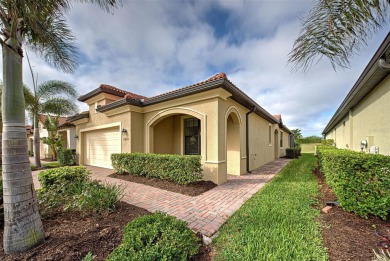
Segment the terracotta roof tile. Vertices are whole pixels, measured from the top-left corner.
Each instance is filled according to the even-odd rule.
[[[134,99],[148,99],[147,97],[130,92],[126,91],[110,85],[106,84],[101,84],[99,88],[103,91],[113,91],[119,93],[117,94],[123,94],[119,96],[123,97],[129,99],[129,98]]]
[[[73,124],[67,121],[67,117],[59,117],[58,120],[58,125]],[[38,117],[40,122],[43,123],[46,121],[47,117],[47,115],[39,114]],[[49,116],[53,119],[56,117],[53,116]]]
[[[277,114],[275,115],[272,116],[279,121],[281,120],[281,114]]]
[[[157,95],[149,98],[149,99],[153,99],[159,97],[174,93],[183,91],[184,90],[192,88],[192,87],[200,85],[205,83],[214,81],[220,79],[227,79],[227,77],[225,73],[223,72],[221,72],[210,78],[201,82],[196,83],[185,87],[181,88],[168,92]]]

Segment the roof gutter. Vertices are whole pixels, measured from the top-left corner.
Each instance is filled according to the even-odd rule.
[[[256,106],[253,106],[253,109],[246,113],[246,169],[247,173],[251,173],[250,169],[249,168],[249,114],[254,113],[256,110]]]

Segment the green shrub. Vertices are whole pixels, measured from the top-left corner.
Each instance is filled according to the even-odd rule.
[[[61,208],[64,210],[77,210],[86,213],[101,213],[115,211],[118,203],[121,199],[123,195],[123,189],[117,185],[101,184],[97,181],[92,181],[89,177],[89,171],[84,167],[62,167],[60,168],[47,170],[41,172],[38,176],[42,188],[38,192],[38,203],[44,207],[40,209],[50,213],[52,209]]]
[[[66,149],[62,148],[58,150],[58,152],[57,156],[59,163],[63,166],[68,166],[75,165],[75,163],[76,151],[72,149]]]
[[[307,136],[309,137],[305,137],[303,138],[297,139],[299,143],[303,144],[310,143],[321,143],[323,140],[323,138],[319,136]]]
[[[369,154],[347,150],[343,150],[328,146],[319,146],[317,152],[321,169],[321,171],[325,174],[327,183],[331,186],[338,199],[341,206],[347,211],[351,211],[366,218],[370,215],[374,215],[386,219],[390,205],[390,157],[377,154]]]
[[[82,260],[83,261],[93,261],[93,255],[90,251]]]
[[[111,156],[112,166],[118,174],[122,174],[126,172],[139,176],[144,176],[150,178],[156,178],[169,180],[181,184],[187,184],[201,180],[203,177],[200,160],[200,156],[155,154],[133,153],[124,153],[120,154],[112,154]]]
[[[146,260],[150,261],[159,260],[187,260],[189,257],[198,253],[200,245],[199,239],[191,230],[186,227],[186,223],[178,220],[174,217],[158,212],[151,215],[143,216],[135,219],[124,227],[124,234],[122,242],[107,258],[108,261],[119,261],[128,260],[141,261]]]
[[[84,167],[76,166],[78,167],[64,167],[46,170],[39,173],[38,175],[38,179],[41,185],[42,189],[46,189],[54,185],[60,185],[64,187],[68,187],[68,185],[85,182],[89,180],[89,176],[90,172]]]
[[[321,143],[322,145],[327,146],[334,146],[334,140],[332,139],[325,139],[327,140],[322,140]]]
[[[84,183],[84,184],[75,189],[75,194],[72,200],[66,204],[65,208],[68,209],[77,210],[90,213],[92,212],[96,213],[105,212],[111,212],[115,211],[117,207],[119,202],[123,196],[123,188],[116,185],[108,184],[102,184],[95,180]]]
[[[297,157],[301,156],[301,148],[286,148],[286,157],[289,158],[299,158]]]

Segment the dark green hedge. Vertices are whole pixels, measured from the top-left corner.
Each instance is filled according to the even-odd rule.
[[[72,149],[65,149],[61,148],[63,149],[58,150],[58,154],[57,156],[59,163],[63,166],[70,166],[75,164],[76,154],[76,150]]]
[[[122,242],[106,259],[108,261],[119,261],[126,260],[141,261],[148,260],[152,261],[163,260],[188,260],[190,256],[197,254],[200,246],[200,240],[191,230],[186,227],[186,223],[175,218],[159,212],[157,212],[151,215],[142,216],[135,219],[125,226]]]
[[[299,158],[297,157],[301,156],[301,148],[286,148],[286,157],[289,158]]]
[[[351,211],[366,218],[370,215],[374,215],[386,219],[390,205],[390,157],[377,154],[369,154],[347,150],[343,150],[328,146],[319,146],[317,152],[321,169],[321,171],[325,174],[327,183],[332,187],[336,195],[341,206],[347,211]]]
[[[309,137],[305,137],[303,138],[297,139],[298,142],[302,144],[311,143],[321,143],[323,140],[323,138],[319,136],[307,136]]]
[[[139,176],[143,176],[151,178],[156,178],[169,180],[181,184],[187,184],[201,180],[203,177],[200,160],[202,160],[200,156],[177,155],[155,154],[133,153],[122,153],[120,154],[112,154],[111,156],[112,166],[118,174],[128,173]]]

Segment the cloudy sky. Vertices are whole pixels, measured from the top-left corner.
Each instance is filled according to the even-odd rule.
[[[282,114],[283,121],[291,129],[300,128],[304,135],[320,135],[325,126],[361,73],[390,29],[387,25],[369,41],[368,46],[352,59],[351,68],[335,72],[327,61],[322,61],[308,73],[292,72],[287,63],[287,57],[299,32],[300,26],[300,19],[313,5],[313,1],[259,1],[220,0],[216,1],[199,0],[193,1],[163,0],[124,0],[124,5],[112,14],[105,13],[93,5],[76,4],[68,16],[68,21],[77,40],[80,54],[80,65],[74,75],[65,74],[52,68],[39,58],[30,53],[31,61],[39,82],[54,79],[72,82],[77,88],[80,94],[84,94],[96,88],[103,82],[144,96],[151,96],[202,81],[220,72],[225,72],[231,81],[272,114]],[[24,82],[31,87],[31,76],[26,61],[24,67]],[[86,110],[85,104],[79,102],[80,110]]]

